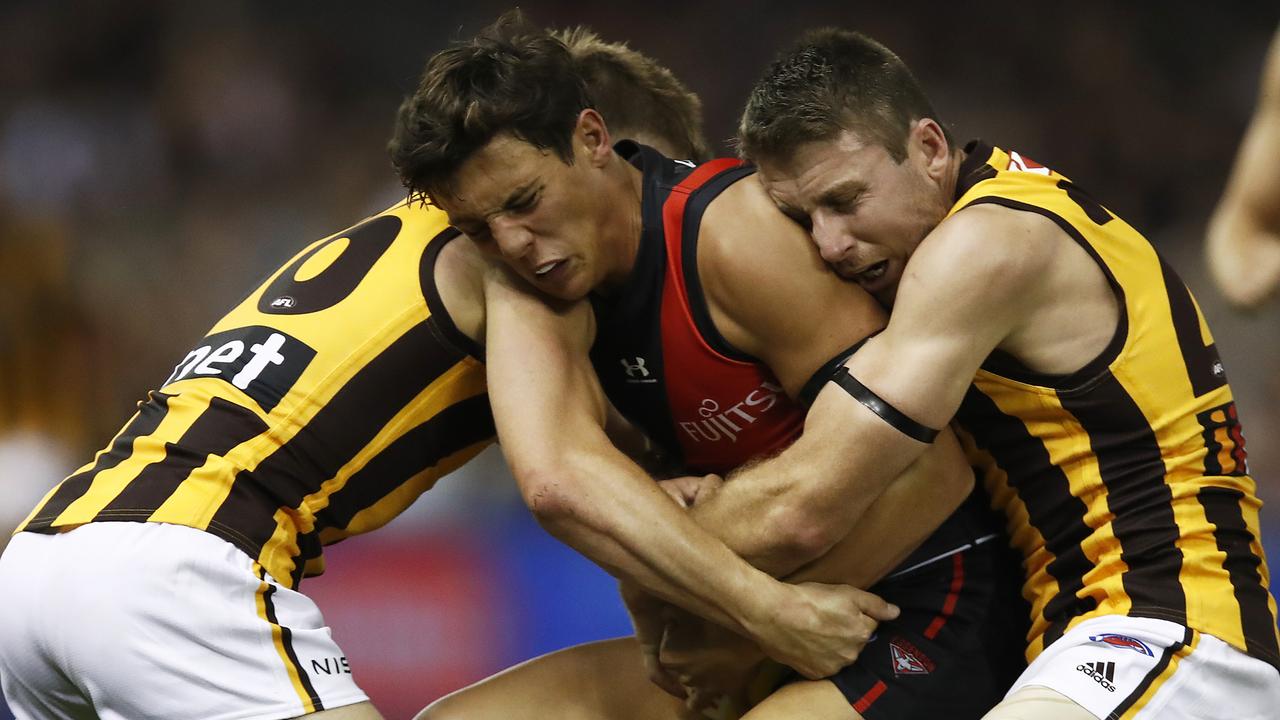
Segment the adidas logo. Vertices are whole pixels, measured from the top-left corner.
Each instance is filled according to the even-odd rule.
[[[1114,685],[1115,662],[1092,662],[1078,665],[1076,669],[1093,679],[1109,692],[1115,692],[1116,689]]]

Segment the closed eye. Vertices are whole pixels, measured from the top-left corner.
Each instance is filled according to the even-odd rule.
[[[783,210],[784,214],[791,220],[807,231],[811,230],[811,220],[808,214],[797,211],[789,210]]]

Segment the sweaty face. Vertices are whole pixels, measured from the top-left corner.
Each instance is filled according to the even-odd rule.
[[[586,158],[576,156],[574,164],[565,163],[552,149],[543,150],[508,135],[498,135],[459,168],[449,192],[435,199],[448,214],[451,224],[472,238],[482,251],[503,261],[537,289],[554,297],[569,300],[581,299],[601,282],[606,271],[600,264],[599,236],[601,199],[593,189],[593,170]]]
[[[928,232],[944,218],[950,203],[926,173],[921,151],[909,147],[908,158],[898,164],[882,145],[863,141],[849,130],[832,139],[804,144],[782,161],[760,161],[759,177],[778,208],[809,231],[824,260],[842,277],[855,281],[885,303],[891,303],[908,257]]]

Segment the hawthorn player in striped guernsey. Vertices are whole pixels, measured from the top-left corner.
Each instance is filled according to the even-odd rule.
[[[464,463],[494,439],[478,345],[484,322],[481,257],[438,210],[407,201],[302,250],[220,321],[179,362],[105,450],[52,491],[32,512],[0,560],[0,676],[9,704],[23,717],[210,718],[379,717],[349,673],[318,672],[312,660],[342,657],[314,603],[296,591],[303,577],[323,571],[323,545],[385,525],[444,474]],[[781,643],[798,657],[822,658],[861,640],[803,633],[822,618],[823,601],[844,615],[845,598],[788,586],[752,569],[692,523],[650,482],[618,505],[673,513],[687,549],[658,544],[636,552],[641,559],[684,564],[687,581],[667,590],[670,599],[731,614],[765,616],[754,604],[783,596],[797,612],[786,618],[770,608],[755,637],[767,647]],[[704,155],[697,100],[666,70],[633,51],[579,30],[565,35],[561,51],[583,73],[595,99],[633,134],[683,157]],[[644,585],[645,576],[624,563],[620,567]]]
[[[854,353],[820,395],[806,421],[805,437],[788,451],[740,479],[769,486],[772,477],[800,477],[817,484],[851,476],[871,483],[914,459],[925,446],[911,436],[957,417],[1026,569],[1024,593],[1033,604],[1027,670],[990,718],[1274,718],[1280,685],[1276,608],[1259,534],[1259,500],[1246,464],[1244,443],[1232,394],[1207,325],[1188,289],[1143,236],[1065,177],[1017,152],[976,142],[955,147],[907,67],[885,47],[857,33],[825,29],[810,34],[780,58],[753,90],[741,123],[742,151],[756,162],[773,201],[806,228],[828,264],[893,307],[887,329]],[[819,525],[834,521],[822,507],[806,516]]]
[[[499,434],[517,480],[546,487],[542,501],[588,515],[600,512],[601,488],[643,474],[604,439],[606,398],[690,472],[725,472],[784,446],[799,434],[805,413],[794,399],[829,360],[883,326],[884,313],[867,292],[826,270],[804,232],[775,209],[749,166],[729,158],[695,166],[626,140],[614,145],[605,119],[579,94],[561,92],[578,84],[571,67],[559,66],[539,35],[499,25],[494,31],[431,59],[415,102],[430,125],[402,116],[396,135],[415,150],[398,157],[397,168],[415,191],[428,194],[484,251],[501,256],[514,272],[490,275],[486,284],[489,388]],[[816,534],[791,518],[791,505],[814,497],[772,496],[715,530],[754,565],[792,580],[843,581],[870,589],[900,607],[844,666],[825,673],[797,665],[791,675],[762,663],[762,653],[635,593],[626,593],[637,632],[658,682],[698,708],[730,695],[739,710],[760,697],[742,689],[779,690],[749,709],[751,720],[856,713],[873,720],[981,717],[1023,668],[1016,567],[974,506],[960,507],[973,488],[972,476],[955,438],[949,431],[883,495],[856,497],[839,509],[858,525],[839,534]],[[671,703],[633,683],[634,641],[622,640],[570,649],[508,671],[430,706],[422,718],[500,720],[541,708],[554,718],[672,718]],[[692,516],[716,505],[716,490],[699,488]],[[789,684],[801,675],[820,679],[797,694]]]

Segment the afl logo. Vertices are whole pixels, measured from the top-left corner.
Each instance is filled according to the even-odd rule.
[[[280,296],[271,301],[270,306],[272,308],[293,308],[296,304],[294,299],[290,296]]]
[[[1119,648],[1127,648],[1144,655],[1153,657],[1155,655],[1146,644],[1134,638],[1123,635],[1108,633],[1101,633],[1103,634],[1089,636],[1089,640],[1093,642],[1106,644]]]

